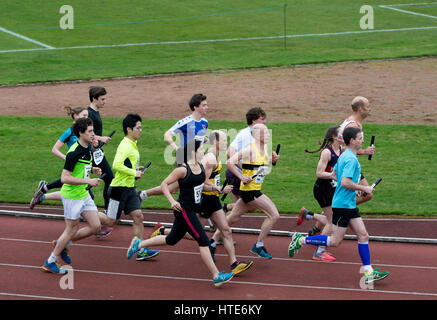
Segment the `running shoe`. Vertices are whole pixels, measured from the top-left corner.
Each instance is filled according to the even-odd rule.
[[[302,224],[305,219],[306,221],[306,216],[309,212],[310,211],[303,207],[302,207],[300,211],[296,222],[298,226]]]
[[[165,228],[162,224],[158,223],[154,226],[154,230],[151,234],[149,238],[151,238],[155,237],[159,235],[161,235],[161,230],[163,231]]]
[[[54,273],[57,274],[64,274],[68,273],[68,270],[63,268],[62,267],[57,261],[52,263],[49,263],[47,259],[44,263],[44,266],[43,264],[42,269],[48,272]]]
[[[253,263],[253,261],[245,262],[241,261],[237,261],[232,264],[231,266],[232,272],[236,275],[245,271],[251,267]]]
[[[33,197],[30,202],[30,209],[33,209],[37,204],[41,203],[40,197],[45,193],[44,191],[44,187],[48,184],[46,181],[42,180],[39,183],[37,188],[35,192],[34,193]]]
[[[262,247],[256,247],[256,243],[250,250],[250,252],[258,256],[259,257],[266,259],[272,259],[272,255],[269,254],[264,246]]]
[[[161,252],[157,250],[150,250],[146,248],[141,248],[137,253],[136,260],[139,261],[147,260],[152,258],[156,256]]]
[[[366,272],[364,275],[365,279],[365,283],[368,284],[372,283],[375,281],[381,280],[385,278],[389,275],[389,272],[382,272],[376,271],[380,269],[379,268],[375,268],[372,272]]]
[[[325,252],[323,252],[319,254],[316,253],[313,255],[312,260],[321,261],[332,262],[336,261],[336,258],[331,255],[330,255]]]
[[[71,258],[69,254],[69,248],[64,248],[61,253],[61,257],[64,262],[68,264],[71,264]],[[55,248],[57,243],[57,240],[53,240],[52,243],[53,248]]]
[[[129,260],[132,256],[134,254],[140,250],[140,246],[141,240],[137,237],[135,236],[132,240],[129,248],[128,249],[127,253],[127,257]]]
[[[213,278],[214,285],[217,287],[231,280],[234,275],[234,272],[226,273],[222,271],[217,276]]]
[[[303,238],[303,235],[299,233],[295,232],[292,237],[291,240],[288,250],[289,257],[293,257],[296,252],[302,247],[302,244],[300,243],[300,239]]]
[[[136,192],[139,199],[141,203],[142,203],[145,198],[146,198],[146,194],[145,191],[137,190]]]
[[[108,236],[109,235],[112,233],[113,229],[112,227],[105,226],[101,226],[100,230],[94,235],[99,238]]]

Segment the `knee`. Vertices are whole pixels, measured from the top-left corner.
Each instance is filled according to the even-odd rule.
[[[223,236],[223,237],[228,238],[230,238],[232,236],[232,232],[230,227],[228,227],[230,226],[226,227],[222,229],[221,229]]]
[[[135,211],[130,214],[134,222],[134,223],[138,224],[136,223],[143,223],[144,217],[141,211]]]
[[[275,223],[279,220],[280,216],[278,212],[275,212],[274,214],[270,216],[270,218],[273,222],[274,223]]]
[[[367,232],[362,234],[357,235],[358,242],[363,243],[368,242],[369,240],[369,235]]]

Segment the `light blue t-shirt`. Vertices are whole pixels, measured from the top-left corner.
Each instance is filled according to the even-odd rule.
[[[59,139],[62,142],[67,144],[68,148],[69,149],[78,139],[79,138],[72,133],[72,129],[71,127],[65,131],[61,136]]]
[[[334,168],[336,172],[337,180],[337,186],[333,197],[332,206],[333,208],[337,208],[356,209],[356,191],[354,190],[348,189],[341,186],[341,181],[343,177],[351,178],[352,181],[357,184],[359,183],[361,168],[357,156],[349,148],[344,152],[342,153],[337,162]]]

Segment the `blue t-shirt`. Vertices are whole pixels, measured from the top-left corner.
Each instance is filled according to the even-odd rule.
[[[68,148],[69,149],[78,139],[78,137],[73,134],[71,128],[69,128],[63,133],[59,139],[62,142],[67,144]]]
[[[200,121],[197,121],[192,118],[192,114],[177,122],[174,126],[169,129],[174,134],[180,134],[181,146],[184,147],[188,141],[193,139],[196,137],[205,137],[208,126],[208,122],[205,118],[201,118]]]
[[[333,208],[337,208],[356,209],[356,191],[354,190],[348,189],[341,186],[341,181],[343,177],[347,177],[352,179],[351,180],[358,185],[360,176],[361,168],[357,156],[349,148],[344,152],[342,153],[337,162],[334,168],[336,172],[337,180],[337,186],[333,197],[332,206]]]

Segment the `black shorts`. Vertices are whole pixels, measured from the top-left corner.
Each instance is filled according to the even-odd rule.
[[[174,210],[174,222],[170,232],[165,238],[166,244],[170,245],[174,245],[178,243],[184,236],[188,232],[198,243],[200,247],[209,247],[209,240],[199,220],[195,211],[190,209],[183,209],[183,211],[181,212]]]
[[[207,195],[203,194],[202,196],[201,209],[199,214],[202,218],[209,219],[213,213],[222,209],[222,206],[218,196],[214,195]]]
[[[108,190],[109,198],[110,198],[107,211],[107,215],[112,219],[119,219],[123,210],[126,215],[135,210],[141,210],[141,204],[135,187],[130,188],[128,187],[110,187]]]
[[[333,224],[339,227],[347,228],[351,219],[358,218],[360,217],[359,209],[357,208],[353,209],[337,208],[332,208],[333,212],[333,216],[332,221]]]
[[[226,180],[228,181],[228,185],[232,185],[233,187],[232,193],[235,195],[240,196],[240,186],[241,180],[236,176],[228,169],[226,172]]]
[[[316,199],[322,209],[323,208],[328,207],[332,205],[332,201],[334,194],[336,188],[332,186],[331,182],[330,181],[332,180],[327,180],[322,182],[320,181],[316,181],[313,188],[313,194],[315,199]]]
[[[248,203],[263,195],[261,191],[259,190],[252,190],[250,191],[240,191],[240,195],[243,202],[247,204]]]

